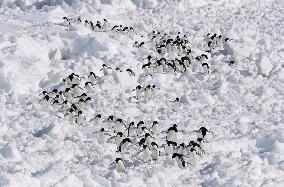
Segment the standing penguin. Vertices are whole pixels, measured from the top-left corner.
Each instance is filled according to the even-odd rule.
[[[173,126],[168,129],[166,139],[169,141],[177,142],[177,132],[178,134],[177,126],[175,123]]]
[[[124,173],[125,172],[125,168],[121,158],[116,158],[115,163],[116,161],[116,169],[118,173]]]
[[[180,102],[179,98],[177,98],[173,101],[169,101],[171,102],[171,106],[170,104],[172,110],[175,112],[178,112],[180,107]]]
[[[143,145],[143,159],[144,163],[145,163],[151,160],[152,158],[152,153],[150,149],[147,145]]]
[[[179,167],[183,169],[184,167],[185,169],[185,162],[182,154],[178,153],[174,153],[172,157],[174,159],[175,158],[177,163]]]
[[[203,71],[204,69],[204,74],[209,74],[209,69],[210,69],[208,64],[206,63],[202,63]]]
[[[105,64],[103,64],[102,67],[103,68],[99,70],[104,72],[103,73],[104,75],[108,75],[109,73],[109,71],[108,70],[113,68],[109,67]]]
[[[132,143],[132,141],[128,138],[124,138],[121,142],[117,147],[117,152],[122,152],[127,148],[130,143]]]
[[[68,27],[70,24],[70,22],[67,17],[63,17],[64,23],[62,24],[66,27]]]
[[[97,133],[97,138],[96,136],[98,143],[103,144],[107,142],[107,138],[109,135],[109,134],[105,132],[104,128],[100,128],[102,129]]]
[[[131,122],[128,127],[127,131],[128,133],[128,137],[131,137],[136,135],[136,128],[134,122]]]
[[[152,155],[151,155],[153,160],[158,160],[160,154],[159,151],[157,143],[153,142],[151,144],[151,149]]]
[[[152,125],[151,129],[150,129],[153,134],[153,135],[157,135],[161,132],[158,125],[159,124],[158,121],[154,121]]]
[[[89,121],[93,121],[94,120],[96,126],[100,126],[102,121],[101,122],[102,118],[101,114],[99,114],[97,115],[92,119]]]

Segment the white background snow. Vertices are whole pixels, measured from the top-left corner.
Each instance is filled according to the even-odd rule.
[[[215,1],[205,0],[160,1],[156,0],[32,0],[0,0],[0,162],[0,186],[57,186],[85,186],[229,186],[266,186],[277,187],[284,186],[284,26],[284,3],[280,0],[219,0]],[[58,117],[51,109],[38,103],[41,91],[59,83],[64,77],[73,72],[85,76],[91,71],[98,73],[103,63],[124,68],[131,68],[138,74],[142,72],[143,59],[149,54],[148,50],[133,48],[133,40],[122,34],[96,33],[80,27],[63,27],[63,16],[93,20],[101,20],[105,18],[112,24],[120,24],[132,26],[139,36],[146,35],[154,29],[162,32],[187,34],[194,49],[202,49],[203,36],[209,33],[220,32],[220,28],[229,37],[233,39],[213,63],[213,72],[206,76],[196,73],[187,73],[181,77],[158,75],[153,76],[153,80],[130,79],[127,75],[117,73],[118,82],[109,91],[96,93],[92,111],[104,116],[115,115],[127,121],[138,121],[143,120],[147,122],[159,120],[165,130],[175,123],[187,133],[178,135],[180,141],[188,141],[194,135],[190,132],[204,125],[214,133],[205,149],[206,153],[199,160],[197,165],[182,169],[163,158],[157,162],[126,166],[126,174],[117,174],[110,165],[116,157],[114,145],[103,146],[98,143],[93,133],[99,129],[95,124],[89,123],[83,126],[72,125],[66,119]],[[134,89],[138,84],[145,85],[149,82],[155,83],[159,89],[156,98],[146,103],[134,103],[129,100],[130,94],[124,92],[128,89]],[[177,97],[181,97],[182,107],[178,113],[168,110],[165,102]],[[235,64],[231,67],[226,63],[235,59]]]

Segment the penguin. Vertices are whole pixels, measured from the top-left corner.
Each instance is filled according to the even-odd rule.
[[[159,124],[158,121],[153,121],[152,126],[150,130],[151,131],[153,135],[157,135],[160,134],[160,130],[158,124]]]
[[[60,107],[60,104],[58,100],[54,100],[52,103],[53,108],[56,112]]]
[[[61,105],[62,105],[61,109],[65,112],[67,112],[67,109],[68,111],[71,107],[70,101],[69,103],[68,100],[64,100],[66,101],[63,101]]]
[[[197,139],[196,143],[200,145],[198,146],[197,146],[199,150],[197,150],[201,153],[200,154],[204,153],[203,145],[204,141],[203,138],[197,138]]]
[[[70,99],[72,96],[72,92],[71,88],[66,88],[63,93],[63,95],[64,95],[66,99]]]
[[[202,63],[202,67],[203,67],[204,74],[209,74],[209,68],[210,70],[208,63]]]
[[[178,153],[183,154],[181,155],[186,155],[187,154],[187,150],[184,143],[181,143],[178,148]]]
[[[79,110],[76,116],[75,121],[78,125],[83,125],[85,121],[85,117],[83,116],[83,112],[80,110]]]
[[[131,122],[128,127],[127,129],[128,137],[131,137],[136,135],[136,128],[134,122]]]
[[[123,131],[123,130],[125,126],[125,125],[122,120],[123,119],[116,119],[116,121],[115,121],[113,126],[114,132],[119,132]]]
[[[117,31],[119,27],[118,25],[114,25],[111,30]]]
[[[194,148],[190,148],[189,151],[189,161],[191,164],[191,165],[195,166],[197,162],[196,161],[196,156],[197,158],[196,152]]]
[[[151,64],[152,66],[151,62],[149,62],[145,64],[142,66],[142,68],[144,72],[145,76],[150,75],[152,75],[152,69]]]
[[[181,60],[186,67],[189,67],[191,63],[191,61],[189,57],[185,56],[184,56],[180,58],[182,59]]]
[[[114,117],[113,116],[109,116],[106,120],[106,122],[105,120],[107,127],[110,128],[108,129],[113,128],[114,122]]]
[[[85,27],[89,27],[89,21],[87,20],[85,20],[84,25]]]
[[[145,163],[152,160],[152,153],[150,149],[147,145],[143,145],[143,159],[144,163]]]
[[[189,149],[194,148],[195,152],[196,152],[196,154],[200,155],[204,152],[203,151],[200,145],[200,144],[194,141],[190,141],[189,146],[188,144],[188,148],[191,148]]]
[[[200,127],[198,131],[196,131],[197,133],[197,139],[200,138],[201,138],[205,141],[207,141],[207,135],[209,131],[210,133],[209,129],[208,131],[206,127]]]
[[[132,27],[129,27],[129,29],[128,34],[131,39],[135,38],[134,37],[134,33],[135,35],[134,30]],[[139,47],[143,47],[142,46],[142,43],[144,43],[143,45],[146,43],[143,42],[139,45]]]
[[[102,31],[102,27],[100,21],[97,21],[97,22],[94,28],[95,31],[98,32]]]
[[[77,23],[80,24],[82,23],[82,21],[80,17],[77,18]]]
[[[90,72],[88,76],[89,80],[93,83],[96,82],[99,77],[97,75],[96,76],[94,72]]]
[[[125,168],[121,158],[117,158],[115,159],[116,165],[116,169],[118,173],[125,173]]]
[[[155,72],[158,73],[162,73],[164,70],[164,68],[160,60],[157,60],[156,62],[156,66],[154,68]]]
[[[99,144],[103,144],[107,142],[107,137],[111,135],[105,132],[104,128],[101,128],[99,132],[97,134],[96,138]]]
[[[118,67],[117,66],[115,70],[120,72],[124,72]]]
[[[96,126],[100,126],[102,121],[101,122],[102,118],[101,114],[99,114],[97,115],[92,119],[89,121],[94,121],[94,122]]]
[[[165,148],[166,155],[172,155],[176,146],[177,146],[177,143],[175,142],[166,140],[166,145],[164,145],[164,150]]]
[[[109,74],[108,69],[112,69],[113,68],[109,67],[105,64],[103,64],[102,67],[103,68],[99,70],[102,71],[103,69],[103,74],[106,75],[108,75]]]
[[[152,85],[150,89],[151,91],[151,97],[154,98],[156,97],[156,85]]]
[[[156,36],[153,36],[150,41],[150,50],[154,50],[156,47]]]
[[[151,149],[152,155],[151,153],[152,159],[153,160],[158,160],[160,154],[159,151],[157,143],[153,142],[151,144]]]
[[[132,143],[132,141],[128,138],[124,138],[118,146],[117,149],[116,153],[117,152],[122,152],[127,148],[130,143]]]
[[[114,137],[115,139],[114,143],[118,146],[119,146],[123,139],[123,133],[121,132],[117,132],[117,135]]]
[[[103,19],[102,31],[107,32],[109,29],[109,25],[106,19]]]
[[[184,164],[186,164],[183,157],[183,154],[178,153],[174,153],[172,156],[173,159],[176,159],[176,161],[179,167],[183,169],[183,167],[184,169],[186,165]]]
[[[94,84],[91,82],[85,82],[85,86],[84,87],[89,93],[93,93],[95,91]]]
[[[149,133],[145,133],[144,136],[146,145],[150,146],[151,142],[151,135]]]
[[[180,107],[180,102],[179,98],[177,98],[173,101],[168,101],[172,104],[171,105],[170,104],[171,108],[174,112],[178,112]]]
[[[141,125],[144,125],[144,121],[139,121],[137,124],[137,134],[140,135],[141,135],[143,131],[142,128],[143,126]]]
[[[138,100],[142,98],[143,96],[143,92],[144,94],[143,89],[139,84],[136,88],[137,89],[133,89],[136,91],[136,99]]]
[[[62,24],[66,27],[70,26],[70,22],[67,17],[63,17],[64,23]]]
[[[178,132],[177,125],[175,124],[167,130],[167,134],[166,139],[169,141],[177,142],[177,134]]]
[[[230,61],[229,64],[230,67],[232,65],[236,63],[234,61]]]
[[[134,72],[130,69],[129,68],[125,70],[127,71],[125,72],[128,72],[129,76],[135,76]]]
[[[72,84],[70,88],[71,88],[73,95],[80,95],[80,90],[84,90],[80,87],[79,86],[78,84]]]
[[[76,103],[79,110],[83,110],[87,107],[86,106],[84,102],[84,99],[82,98],[80,99],[78,99],[80,100]]]
[[[152,96],[151,85],[147,85],[144,90],[144,97],[145,101],[150,100]]]
[[[50,104],[51,98],[49,95],[45,95],[43,98],[43,100],[42,98],[39,102],[45,105],[46,105]]]

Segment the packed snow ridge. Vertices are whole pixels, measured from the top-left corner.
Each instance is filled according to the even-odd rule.
[[[284,17],[281,1],[275,0],[256,1],[226,0],[215,1],[129,0],[64,1],[26,0],[7,1],[0,1],[0,18],[1,22],[0,35],[0,120],[2,125],[0,131],[0,186],[267,186],[284,186],[284,136],[283,123],[284,105],[283,101],[284,85],[284,54],[282,21]]]

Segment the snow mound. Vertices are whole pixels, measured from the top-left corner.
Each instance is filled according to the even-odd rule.
[[[260,60],[259,60],[257,64],[258,70],[258,74],[260,74],[267,77],[267,75],[268,77],[270,73],[273,68],[273,65],[271,61],[268,57],[264,56],[262,56]]]

